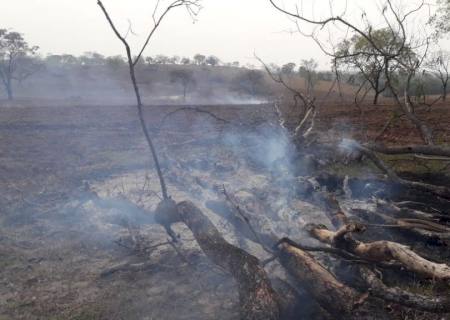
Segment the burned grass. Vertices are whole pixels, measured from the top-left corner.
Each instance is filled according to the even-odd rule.
[[[37,107],[20,109],[5,109],[0,124],[0,141],[3,152],[0,163],[1,179],[0,254],[0,319],[233,319],[237,319],[239,310],[236,283],[229,275],[206,259],[186,226],[179,224],[174,225],[174,232],[183,241],[177,251],[170,245],[160,245],[169,239],[164,229],[153,221],[152,213],[159,201],[157,180],[152,171],[133,107],[89,107],[59,108]],[[255,106],[219,106],[199,107],[226,121],[219,121],[207,114],[185,111],[177,111],[162,129],[160,124],[165,115],[180,108],[166,106],[146,108],[147,120],[156,135],[156,142],[162,149],[163,171],[168,181],[170,193],[178,200],[191,200],[202,210],[230,243],[251,252],[263,261],[270,256],[256,242],[240,236],[235,226],[208,201],[220,200],[223,184],[234,194],[242,207],[258,216],[258,225],[261,229],[305,243],[318,244],[302,228],[313,222],[332,226],[322,207],[306,198],[312,192],[300,176],[290,176],[288,166],[303,167],[309,164],[297,158],[288,164],[276,157],[267,156],[280,151],[271,147],[268,128],[276,128],[275,113],[270,105]],[[339,194],[344,176],[370,179],[378,174],[373,167],[368,169],[364,163],[342,165],[330,161],[323,170],[339,178],[335,184]],[[325,129],[326,123],[351,123],[359,117],[357,113],[348,114],[340,107],[326,111],[320,121],[321,130],[331,136],[334,131]],[[413,282],[407,277],[391,281],[423,293],[448,292],[448,288],[436,288],[433,281]],[[358,207],[367,211],[376,210],[376,204],[370,201],[370,196],[384,186],[380,186],[356,199],[342,200],[348,210]],[[409,309],[388,305],[374,317],[401,319],[405,315],[418,317]],[[151,261],[146,268],[137,272],[120,271],[102,277],[102,272],[124,263],[135,265]],[[363,236],[365,240],[402,239],[395,231],[375,230]],[[449,261],[440,248],[433,248],[429,253],[433,259]],[[319,254],[318,259],[332,269],[335,265],[334,258]],[[374,133],[383,123],[381,118],[368,126]],[[276,264],[267,266],[277,275],[282,273]],[[361,191],[361,184],[350,185],[354,192]],[[434,315],[424,314],[421,319],[437,319]],[[427,245],[420,245],[422,253],[427,251]]]

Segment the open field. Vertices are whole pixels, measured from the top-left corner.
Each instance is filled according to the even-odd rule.
[[[0,319],[227,319],[236,319],[238,314],[236,288],[232,278],[206,259],[185,226],[176,226],[175,231],[182,236],[182,250],[189,264],[169,246],[151,247],[166,240],[167,236],[161,226],[155,224],[150,213],[158,202],[158,185],[136,115],[135,107],[118,106],[40,107],[2,108],[0,120]],[[207,201],[217,199],[217,186],[224,184],[231,190],[249,190],[267,200],[273,221],[272,226],[279,236],[288,236],[295,240],[308,240],[298,229],[309,222],[329,223],[316,207],[300,200],[287,206],[284,197],[293,186],[280,178],[276,155],[273,159],[267,156],[279,151],[270,147],[273,140],[278,147],[284,141],[276,132],[277,120],[272,105],[190,106],[191,111],[181,110],[179,106],[158,106],[145,108],[146,119],[156,138],[155,142],[161,150],[163,169],[167,177],[171,194],[178,200],[190,198],[203,209],[231,243],[258,252],[262,259],[268,256],[251,241],[242,240],[224,218],[208,209]],[[334,141],[353,136],[361,138],[358,109],[337,103],[321,106],[317,127],[324,141]],[[439,121],[439,140],[444,144],[450,140],[450,106],[438,105],[418,113],[432,121]],[[380,139],[390,144],[418,141],[414,129],[395,120]],[[368,136],[376,136],[389,118],[388,106],[368,107],[365,113]],[[115,273],[102,278],[102,271],[125,261],[139,262],[148,261],[155,263],[141,272]],[[387,319],[421,319],[421,312],[391,310],[389,306],[379,304],[380,313]],[[141,252],[124,247],[131,229],[135,228],[147,245]],[[417,249],[440,260],[450,261],[448,250],[417,244]],[[428,282],[423,286],[417,281],[418,290],[436,290],[437,282]],[[347,201],[345,207],[370,207],[371,203]],[[364,171],[367,177],[373,173]],[[178,110],[169,117],[164,116]],[[440,173],[450,172],[448,168]]]

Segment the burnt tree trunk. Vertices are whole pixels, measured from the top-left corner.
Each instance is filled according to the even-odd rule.
[[[257,258],[242,250],[228,243],[205,215],[192,203],[192,202],[186,201],[178,204],[178,212],[181,220],[189,227],[203,252],[214,263],[229,272],[235,279],[239,289],[240,313],[241,319],[250,320],[272,320],[280,319],[281,312],[280,307],[280,298],[271,286],[269,279],[265,271],[260,264]]]
[[[348,315],[365,299],[356,291],[340,282],[326,269],[321,265],[308,253],[285,242],[282,242],[279,247],[278,257],[281,264],[295,280],[299,287],[305,288],[314,298],[320,305],[320,306],[338,319],[348,319]]]
[[[409,247],[395,242],[387,241],[362,242],[352,238],[351,233],[356,232],[362,232],[366,229],[362,225],[354,224],[349,224],[336,231],[330,231],[319,226],[311,228],[311,233],[314,237],[322,242],[327,243],[335,247],[349,252],[367,261],[379,263],[396,261],[410,271],[427,278],[446,280],[450,279],[450,267],[442,262],[442,264],[433,262],[426,259],[413,252]]]
[[[445,102],[447,99],[447,89],[448,83],[446,83],[448,82],[444,83],[443,88],[442,100]]]
[[[368,287],[365,289],[370,289],[370,294],[375,297],[391,302],[416,309],[434,313],[446,313],[450,312],[450,297],[446,296],[438,297],[426,296],[409,292],[397,287],[388,287],[379,279],[377,277],[374,272],[365,267],[360,266],[358,273]]]
[[[375,79],[375,83],[374,89],[375,93],[373,101],[373,104],[376,105],[378,104],[379,96],[382,92],[385,89],[381,90],[380,89],[380,83],[381,71],[376,73],[378,74],[377,75]]]

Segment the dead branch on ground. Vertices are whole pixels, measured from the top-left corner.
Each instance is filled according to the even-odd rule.
[[[367,268],[359,267],[359,277],[364,280],[366,286],[365,288],[369,291],[372,296],[382,299],[385,301],[396,303],[405,306],[419,310],[435,313],[450,313],[450,299],[448,296],[436,297],[422,295],[409,292],[396,287],[388,287],[378,278],[374,272]]]
[[[311,228],[311,235],[322,242],[327,243],[333,246],[347,251],[365,260],[377,262],[388,262],[395,261],[399,262],[407,269],[418,274],[423,276],[441,280],[450,279],[450,267],[445,264],[440,264],[432,262],[421,257],[406,246],[390,241],[378,241],[367,243],[361,242],[353,238],[351,234],[355,232],[362,232],[366,229],[361,225],[353,223],[344,226],[336,231],[331,231],[326,229],[322,226],[316,226]]]

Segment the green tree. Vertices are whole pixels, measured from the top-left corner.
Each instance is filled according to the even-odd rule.
[[[104,56],[103,55],[96,52],[85,52],[84,54],[79,57],[79,60],[83,66],[91,66],[104,65],[106,64],[106,60]]]
[[[116,71],[120,69],[121,68],[126,66],[126,63],[124,59],[121,55],[117,55],[115,56],[111,56],[106,58],[106,66],[113,71]]]
[[[172,83],[177,83],[181,84],[183,91],[183,101],[186,101],[187,91],[192,88],[195,87],[196,83],[193,72],[190,70],[181,69],[177,70],[174,70],[170,72],[170,79]]]
[[[241,94],[245,94],[254,97],[267,93],[267,85],[264,77],[264,73],[259,70],[248,69],[238,74],[232,81],[233,85],[231,90],[235,91]]]
[[[181,60],[181,64],[184,65],[190,65],[191,63],[191,59],[187,57],[183,57]]]
[[[296,64],[292,62],[291,62],[284,64],[281,68],[281,72],[284,74],[288,75],[292,75],[296,66]]]
[[[199,65],[203,65],[205,64],[206,56],[205,56],[201,54],[196,54],[193,58],[196,64]]]
[[[206,58],[205,63],[211,66],[215,66],[219,65],[220,61],[216,56],[211,55]]]
[[[20,82],[26,79],[40,69],[40,65],[35,57],[38,47],[29,45],[20,33],[4,29],[0,29],[0,77],[5,89],[9,100],[13,100],[13,81],[15,80]]]
[[[370,86],[374,93],[373,104],[377,104],[380,95],[388,88],[384,77],[387,66],[391,72],[401,67],[401,64],[397,64],[386,65],[387,60],[386,57],[397,52],[403,44],[400,37],[396,35],[390,29],[386,29],[370,30],[371,35],[370,40],[360,35],[356,35],[349,39],[342,42],[338,45],[338,50],[335,58],[337,66],[346,66],[358,72],[362,77]],[[405,47],[402,51],[403,59],[405,60],[413,58],[412,51]],[[378,49],[382,49],[381,53]]]

